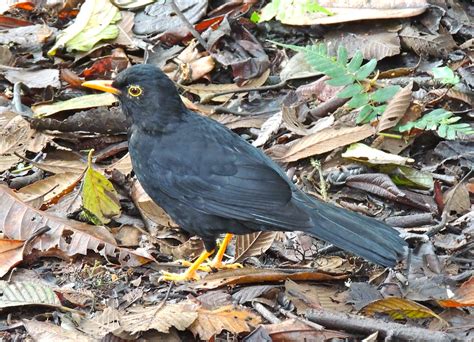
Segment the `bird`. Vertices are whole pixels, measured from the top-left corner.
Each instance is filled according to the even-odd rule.
[[[256,148],[236,133],[214,120],[186,108],[173,81],[157,67],[149,64],[136,64],[120,72],[113,81],[107,80],[85,81],[82,86],[115,94],[129,123],[128,132],[129,151],[135,175],[147,194],[186,232],[203,239],[205,250],[183,273],[163,273],[162,280],[179,282],[199,279],[197,272],[215,251],[217,239],[225,234],[224,240],[209,266],[215,269],[241,267],[236,264],[223,264],[222,259],[232,236],[265,231],[302,231],[381,266],[394,267],[407,253],[407,244],[397,230],[378,220],[321,201],[300,190],[287,176],[284,170],[260,149]]]

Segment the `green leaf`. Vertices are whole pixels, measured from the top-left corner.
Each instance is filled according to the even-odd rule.
[[[380,88],[371,94],[370,97],[372,101],[380,103],[385,102],[389,100],[400,90],[400,86],[396,85],[394,86],[389,86],[382,88]]]
[[[250,20],[254,23],[259,23],[261,19],[261,18],[258,12],[254,11],[253,11],[250,17]]]
[[[348,52],[346,48],[342,45],[340,45],[338,46],[337,55],[337,62],[341,64],[346,65],[348,61]]]
[[[350,62],[347,66],[347,68],[349,72],[354,73],[359,69],[362,64],[363,60],[363,56],[362,52],[358,50],[354,55]]]
[[[327,84],[333,86],[345,86],[353,83],[353,78],[349,75],[342,75],[335,78],[329,79],[331,80],[326,81]]]
[[[356,95],[356,94],[360,94],[363,90],[363,89],[362,85],[361,85],[357,83],[349,85],[337,94],[337,97],[342,98],[350,98]]]
[[[373,112],[373,110],[372,106],[368,105],[363,106],[359,112],[357,119],[356,117],[356,122],[357,124],[364,123],[368,123],[373,119],[376,117],[376,113]]]
[[[374,106],[372,107],[374,111],[377,115],[382,115],[387,107],[387,105],[382,105],[378,106]]]
[[[368,104],[369,100],[368,94],[364,93],[360,93],[362,94],[357,94],[354,96],[352,98],[347,104],[348,107],[353,109],[361,107],[367,104]]]
[[[422,189],[432,189],[434,185],[433,177],[431,173],[417,170],[407,166],[399,166],[389,173],[390,178],[391,177],[395,184],[400,185],[411,187],[414,187]]]
[[[360,68],[356,73],[355,78],[358,80],[363,80],[367,78],[375,69],[377,65],[377,63],[376,59],[371,59],[371,60]]]
[[[449,85],[454,85],[460,82],[460,81],[459,77],[454,74],[453,70],[448,67],[449,66],[446,66],[442,67],[432,68],[433,77],[441,82],[441,83]]]

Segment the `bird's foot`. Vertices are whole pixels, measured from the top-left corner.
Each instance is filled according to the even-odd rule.
[[[179,273],[172,273],[164,271],[161,271],[162,275],[159,279],[159,281],[165,281],[182,282],[199,280],[200,279],[196,272],[195,271],[189,272],[189,270],[185,271],[187,272]]]
[[[213,270],[232,269],[236,269],[243,268],[243,265],[239,263],[235,263],[227,264],[223,263],[221,260],[215,260],[215,259],[209,263],[206,263],[205,266],[206,266]]]
[[[212,270],[209,265],[209,263],[204,263],[206,264],[201,264],[197,269],[197,270],[209,273],[209,272],[213,271]],[[193,264],[194,263],[186,260],[177,260],[176,262],[180,264],[181,266],[186,267],[191,267]]]

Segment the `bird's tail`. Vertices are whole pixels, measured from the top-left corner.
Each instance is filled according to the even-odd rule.
[[[344,209],[325,203],[310,199],[313,204],[313,210],[312,210],[315,226],[304,231],[318,238],[331,243],[337,247],[353,253],[366,259],[374,263],[387,267],[393,267],[406,254],[407,248],[407,244],[399,235],[398,231],[384,223],[375,219]]]

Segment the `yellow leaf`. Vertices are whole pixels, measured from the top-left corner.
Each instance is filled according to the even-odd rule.
[[[378,300],[371,303],[364,307],[361,312],[369,316],[372,316],[376,314],[387,314],[395,320],[408,319],[406,318],[415,319],[435,317],[442,321],[445,321],[443,319],[430,309],[420,304],[406,299],[394,297],[389,297],[384,299]]]
[[[110,181],[103,175],[99,172],[94,170],[92,166],[92,156],[93,150],[91,150],[88,159],[88,167],[85,174],[84,179],[82,192],[83,208],[88,212],[92,214],[102,223],[109,223],[111,217],[119,215],[121,213],[121,209],[116,190],[114,188]]]

